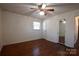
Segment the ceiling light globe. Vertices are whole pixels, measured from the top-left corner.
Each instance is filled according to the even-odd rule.
[[[40,11],[39,15],[40,14],[41,15],[45,15],[44,11]]]
[[[67,21],[63,21],[64,25],[66,22]]]

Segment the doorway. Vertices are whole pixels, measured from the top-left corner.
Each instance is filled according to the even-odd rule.
[[[78,16],[76,17],[75,18],[75,43],[76,41],[75,47],[79,47],[79,16]]]
[[[65,22],[66,24],[65,18],[64,20],[60,20],[59,23],[59,43],[61,44],[65,44]]]

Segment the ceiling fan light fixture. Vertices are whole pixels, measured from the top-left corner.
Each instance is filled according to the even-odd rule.
[[[61,22],[63,22],[64,25],[66,23],[65,19]]]
[[[45,15],[45,12],[44,11],[40,11],[39,14],[41,15]]]
[[[45,9],[46,5],[47,4],[42,4],[42,9]]]

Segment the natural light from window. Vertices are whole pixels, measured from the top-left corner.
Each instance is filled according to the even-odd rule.
[[[35,22],[37,21],[33,22],[33,29],[36,30],[40,30],[40,22]]]

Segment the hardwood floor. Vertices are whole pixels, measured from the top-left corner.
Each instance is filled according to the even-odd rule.
[[[0,54],[1,56],[1,52],[0,50]]]
[[[72,49],[63,45],[51,42],[44,39],[39,39],[37,40],[36,40],[25,42],[14,44],[8,45],[3,47],[2,50],[1,55],[4,56],[60,56],[64,55],[62,56],[66,55],[76,55],[76,53],[74,54],[72,53],[70,54],[70,50],[68,49]]]

